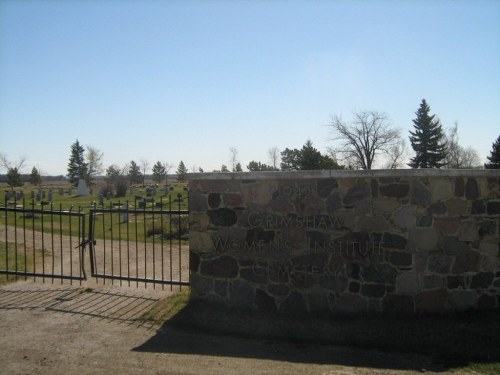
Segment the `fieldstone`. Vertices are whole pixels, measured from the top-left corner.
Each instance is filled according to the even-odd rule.
[[[318,180],[317,185],[317,190],[318,194],[321,198],[325,198],[328,197],[333,190],[339,187],[337,180],[333,178],[329,178],[327,179],[322,179]]]
[[[465,188],[465,195],[467,199],[468,200],[472,200],[476,199],[480,196],[477,182],[475,178],[468,178],[467,181]]]
[[[416,179],[412,181],[411,198],[410,200],[411,204],[423,207],[429,206],[431,202],[431,193],[427,187],[423,183]]]
[[[487,205],[487,210],[489,215],[499,215],[500,213],[500,201],[489,201]]]
[[[489,288],[492,284],[494,277],[494,273],[490,272],[480,272],[472,277],[472,278],[470,286],[471,289],[485,289]]]
[[[457,252],[452,270],[453,274],[460,274],[473,271],[478,271],[479,267],[480,258],[480,254],[470,249],[459,249]]]
[[[352,281],[349,285],[349,292],[355,294],[359,293],[359,292],[361,288],[360,283],[356,281]]]
[[[337,212],[341,207],[342,209],[342,204],[341,197],[339,193],[332,193],[326,200],[326,209],[329,214],[333,214]]]
[[[220,296],[224,298],[227,296],[228,292],[228,282],[224,280],[215,280],[214,287],[214,292]]]
[[[204,277],[197,273],[193,273],[190,275],[190,279],[191,295],[194,296],[200,296],[198,297],[204,296],[212,291],[214,286],[214,280],[210,277]]]
[[[459,230],[458,235],[459,233],[459,240],[462,241],[467,242],[471,242],[475,241],[479,239],[479,229],[478,225],[475,221],[469,220],[465,220],[460,223]]]
[[[379,184],[377,180],[372,178],[371,183],[372,198],[377,198],[379,195]]]
[[[411,267],[413,262],[413,258],[411,253],[403,252],[389,252],[388,255],[388,261],[393,265],[401,269],[402,268],[409,268]]]
[[[464,197],[465,187],[464,181],[462,177],[456,177],[455,180],[455,196],[458,197]]]
[[[260,228],[252,228],[247,230],[246,235],[246,240],[247,244],[259,243],[260,241],[267,243],[272,242],[275,236],[275,234],[274,230],[267,230]]]
[[[497,229],[497,220],[491,220],[485,219],[479,223],[479,236],[482,238],[486,236],[492,235],[496,235]]]
[[[211,209],[215,209],[219,207],[221,202],[221,195],[218,193],[210,193],[208,196],[208,204]]]
[[[443,289],[438,289],[429,291],[425,291],[420,293],[416,295],[415,300],[415,311],[420,314],[425,313],[439,313],[444,311],[446,303],[448,298],[448,294],[447,290],[442,288]]]
[[[237,223],[237,217],[236,213],[232,210],[227,208],[218,208],[220,209],[206,211],[210,219],[210,223],[216,226],[231,226]]]
[[[448,199],[454,196],[455,190],[455,181],[450,179],[446,177],[440,178],[434,178],[430,180],[431,182],[432,201],[434,202]]]
[[[269,313],[273,313],[277,310],[276,306],[276,302],[274,298],[267,293],[261,289],[257,288],[256,290],[255,297],[255,306],[256,304],[258,310]]]
[[[433,250],[437,248],[439,239],[439,232],[433,228],[417,228],[410,231],[410,236],[409,245],[408,245],[410,249],[427,250]]]
[[[382,240],[384,249],[385,248],[398,249],[405,249],[407,245],[407,241],[404,237],[400,235],[387,232],[386,231],[383,235],[383,240]]]
[[[237,261],[233,258],[226,255],[221,256],[211,260],[205,260],[201,262],[201,274],[205,276],[217,277],[226,278],[233,278],[237,277],[239,269]]]
[[[385,287],[384,285],[376,284],[363,284],[361,287],[361,294],[367,297],[374,298],[379,298],[383,297],[386,291]]]
[[[455,275],[450,275],[448,276],[447,277],[447,288],[450,289],[465,289],[466,287],[466,280],[465,276]]]
[[[450,235],[456,233],[461,223],[461,222],[460,218],[456,217],[437,217],[435,218],[434,219],[434,228],[439,231],[442,235]]]
[[[478,299],[478,295],[475,291],[465,290],[455,290],[449,292],[448,302],[450,307],[452,311],[465,311],[470,310],[475,307]]]
[[[383,312],[388,314],[399,315],[408,315],[414,313],[414,301],[411,296],[403,295],[389,294],[384,297],[383,302]]]
[[[258,273],[252,268],[243,268],[241,269],[240,270],[240,277],[243,279],[254,283],[265,284],[268,282],[268,273],[264,271],[262,272],[258,272]]]
[[[285,284],[268,284],[267,286],[267,290],[271,295],[280,297],[285,296],[289,294],[290,290],[289,286]]]
[[[390,218],[390,215],[401,207],[401,203],[396,200],[388,198],[375,198],[372,203],[372,211],[373,215],[383,215]]]
[[[444,254],[449,255],[456,255],[458,252],[470,250],[470,246],[467,243],[459,241],[458,237],[454,236],[448,236],[446,235],[440,238],[439,247],[443,252]]]
[[[314,290],[306,295],[306,296],[310,312],[315,313],[325,313],[329,311],[329,304],[327,295],[324,291],[318,290]]]
[[[305,299],[303,295],[297,291],[293,291],[279,306],[279,311],[283,313],[296,313],[301,314],[307,312],[307,308]]]
[[[243,202],[240,194],[232,193],[224,193],[223,196],[223,201],[225,206],[237,207],[238,206],[242,205]]]
[[[367,267],[363,267],[361,271],[361,275],[363,279],[367,282],[372,282],[382,284],[395,284],[398,271],[393,267],[387,264],[372,264]]]
[[[371,196],[370,186],[363,182],[362,182],[353,186],[349,189],[345,195],[344,200],[344,204],[347,206],[352,206],[362,201],[369,199]]]
[[[369,216],[365,215],[365,216],[360,217],[358,223],[358,228],[362,231],[383,231],[389,228],[389,224],[387,221],[384,216]]]
[[[416,226],[419,227],[424,227],[424,228],[433,226],[432,225],[433,221],[432,215],[426,215],[422,216],[418,216],[417,219]]]
[[[395,226],[402,229],[406,229],[415,226],[416,222],[416,210],[415,206],[403,206],[393,214],[393,222]]]
[[[413,295],[422,289],[421,284],[421,280],[419,274],[415,272],[405,272],[407,273],[402,273],[397,276],[396,290],[401,294],[406,294]]]
[[[428,290],[431,289],[443,288],[445,286],[444,277],[439,275],[425,275],[423,278],[424,289]]]
[[[438,202],[433,203],[429,206],[427,210],[428,214],[442,215],[446,214],[447,210],[446,204],[443,202],[442,201],[438,201]]]
[[[202,194],[193,192],[190,192],[189,199],[189,208],[191,212],[201,212],[206,211],[207,207],[206,197]],[[160,203],[162,202],[158,202],[156,203]]]
[[[474,200],[471,205],[471,214],[476,215],[481,215],[486,213],[486,209],[485,202],[482,200]]]
[[[196,253],[192,251],[190,251],[189,254],[189,263],[190,271],[194,273],[198,272],[200,261],[200,256]]]
[[[453,261],[453,257],[445,255],[437,254],[439,255],[432,255],[429,257],[428,264],[428,268],[430,272],[440,273],[441,274],[445,274],[449,273]]]
[[[229,289],[230,291],[229,299],[228,301],[230,306],[236,307],[247,308],[254,305],[255,297],[255,292],[252,286],[251,286],[246,282],[239,280],[234,280],[230,285]]]
[[[399,199],[408,196],[408,191],[409,193],[410,188],[409,184],[405,183],[391,183],[391,184],[380,186],[379,190],[381,194],[381,195],[392,198],[397,198]]]
[[[455,199],[457,198],[453,199],[446,200],[446,204],[448,215],[453,216],[457,216],[462,215],[466,213],[467,205],[465,200],[461,199]]]

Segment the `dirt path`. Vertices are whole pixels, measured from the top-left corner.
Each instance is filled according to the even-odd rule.
[[[189,247],[184,245],[180,246],[174,241],[171,245],[168,241],[154,243],[118,241],[97,239],[94,248],[94,264],[97,273],[101,275],[111,275],[144,279],[169,280],[189,282]],[[86,273],[89,280],[92,284],[91,270],[89,249],[87,245],[83,258],[78,238],[29,230],[17,229],[13,226],[0,225],[0,241],[9,243],[9,251],[13,252],[17,246],[19,270],[24,268],[24,256],[28,259],[27,270],[31,272],[59,275],[82,277]],[[14,264],[10,264],[9,269],[14,270]],[[107,283],[112,283],[108,279]]]
[[[156,374],[312,374],[337,375],[360,374],[413,374],[438,371],[425,356],[381,352],[337,347],[329,345],[308,345],[262,340],[253,340],[188,332],[174,329],[143,324],[137,319],[160,298],[165,297],[169,292],[150,289],[121,288],[109,286],[105,289],[86,289],[82,287],[21,282],[0,287],[0,373],[5,374]]]

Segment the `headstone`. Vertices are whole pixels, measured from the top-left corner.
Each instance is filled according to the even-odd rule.
[[[129,219],[128,207],[128,203],[125,203],[124,208],[126,210],[127,210],[126,212],[122,212],[121,219],[121,223],[128,223]]]
[[[59,188],[59,195],[62,196],[64,195],[64,188]]]
[[[15,199],[17,200],[21,200],[23,197],[24,196],[22,191],[19,191],[15,193]]]
[[[69,188],[68,191],[68,195],[71,196],[72,194],[72,188]]]
[[[142,200],[138,202],[138,208],[142,209],[146,208],[146,202],[143,200]]]
[[[42,199],[45,199],[46,198],[46,194],[45,190],[42,190],[41,195]]]
[[[101,205],[101,207],[104,203],[104,196],[103,194],[99,194],[99,205]]]
[[[53,190],[51,189],[49,189],[48,194],[48,200],[49,202],[53,202]]]
[[[9,200],[11,198],[11,194],[10,191],[5,191],[5,200]]]
[[[41,200],[41,196],[42,196],[41,190],[38,190],[37,194],[36,195],[36,200],[39,201]]]
[[[89,195],[89,191],[86,183],[85,180],[79,180],[77,190],[77,196],[87,196]]]
[[[35,192],[33,189],[31,192],[31,199],[35,199]]]
[[[168,195],[169,193],[169,188],[170,187],[166,186],[164,188],[164,195]]]
[[[111,191],[108,191],[107,194],[106,198],[107,200],[111,200],[112,199],[112,195]]]

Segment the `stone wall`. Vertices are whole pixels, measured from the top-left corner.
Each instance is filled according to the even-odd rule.
[[[226,305],[273,312],[358,313],[377,313],[418,314],[499,308],[500,302],[500,171],[408,170],[380,171],[327,171],[207,174],[193,175],[190,184],[190,259],[192,298]]]

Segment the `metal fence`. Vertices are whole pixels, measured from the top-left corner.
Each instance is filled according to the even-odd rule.
[[[82,281],[88,278],[87,269],[96,282],[124,285],[159,285],[181,286],[189,284],[188,210],[181,207],[187,205],[179,194],[175,200],[170,195],[167,200],[149,201],[142,199],[131,202],[108,202],[77,209],[63,209],[61,205],[45,204],[39,208],[34,201],[27,203],[23,201],[6,201],[0,209],[3,213],[0,223],[0,274],[5,274],[7,278],[43,280],[65,279]]]

